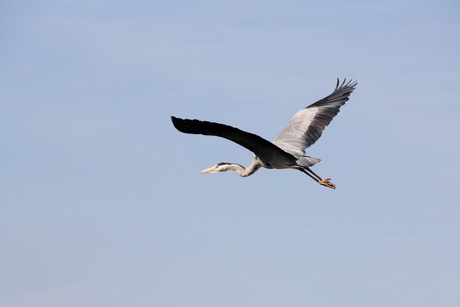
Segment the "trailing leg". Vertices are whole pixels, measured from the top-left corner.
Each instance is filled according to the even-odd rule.
[[[311,178],[320,184],[327,187],[334,189],[336,188],[334,184],[328,180],[330,180],[330,178],[328,178],[322,179],[324,178],[322,178],[314,172],[308,167],[299,167],[297,169],[308,175]]]

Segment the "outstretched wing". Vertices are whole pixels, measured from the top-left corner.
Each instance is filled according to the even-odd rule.
[[[303,156],[307,148],[315,143],[321,136],[324,129],[338,113],[341,106],[343,106],[357,85],[357,82],[350,81],[346,83],[346,78],[340,86],[338,78],[335,90],[328,96],[297,112],[275,139],[273,143],[285,151],[297,157]]]
[[[208,135],[222,137],[234,142],[242,146],[251,151],[263,161],[267,163],[271,161],[279,161],[280,158],[285,158],[282,160],[292,161],[296,160],[291,154],[287,153],[272,143],[259,136],[227,125],[205,121],[186,119],[182,119],[171,116],[171,119],[176,129],[183,133]]]

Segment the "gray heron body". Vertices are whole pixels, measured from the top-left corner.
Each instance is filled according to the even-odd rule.
[[[251,175],[262,167],[270,169],[296,169],[306,174],[321,185],[331,188],[336,188],[329,178],[321,178],[309,168],[321,160],[305,155],[305,150],[316,142],[321,136],[324,129],[338,113],[340,109],[345,103],[357,85],[356,81],[344,81],[340,84],[338,79],[336,88],[330,95],[297,112],[275,139],[271,142],[257,135],[227,125],[206,121],[186,119],[182,119],[171,116],[172,122],[176,129],[183,133],[208,135],[221,137],[234,142],[253,152],[254,156],[253,162],[246,168],[238,164],[223,162],[200,172],[203,173],[212,173],[230,171],[235,171],[244,178]]]

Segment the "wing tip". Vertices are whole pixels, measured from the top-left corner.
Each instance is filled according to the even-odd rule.
[[[174,126],[178,131],[186,133],[189,129],[187,129],[187,120],[185,119],[178,118],[174,116],[171,116],[171,120]]]
[[[353,90],[355,89],[359,81],[351,79],[347,82],[347,78],[344,78],[343,82],[340,85],[340,80],[338,77],[337,80],[335,91],[336,90],[348,87],[352,89]]]
[[[176,117],[171,115],[171,120],[174,126],[177,126],[175,125],[179,122],[179,118]]]

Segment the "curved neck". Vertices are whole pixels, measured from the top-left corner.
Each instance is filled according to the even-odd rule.
[[[238,164],[234,163],[230,163],[227,165],[227,169],[230,170],[235,171],[242,177],[246,177],[251,175],[257,171],[262,165],[261,161],[256,158],[255,157],[251,164],[246,168]]]

